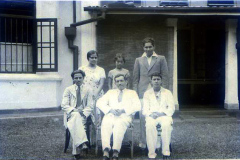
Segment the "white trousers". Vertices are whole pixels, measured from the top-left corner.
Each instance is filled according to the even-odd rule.
[[[158,155],[155,152],[155,151],[158,146],[157,147],[158,142],[157,141],[158,137],[157,134],[157,130],[156,126],[159,124],[161,125],[161,129],[162,129],[161,133],[162,149],[162,154],[166,156],[170,156],[170,149],[169,147],[171,139],[172,125],[172,121],[173,123],[172,117],[164,116],[163,116],[156,119],[154,119],[151,117],[146,117],[146,139],[149,152],[148,155],[149,158],[154,158]]]
[[[113,135],[113,145],[112,149],[118,151],[119,153],[122,145],[122,141],[124,137],[126,131],[130,124],[132,120],[132,118],[131,117],[126,115],[127,114],[123,114],[120,116],[114,116],[114,115],[110,113],[111,114],[106,114],[103,119],[101,127],[101,131],[102,147],[103,151],[106,148],[111,148],[110,143],[112,133]]]
[[[86,120],[82,118],[80,114],[77,112],[72,112],[71,115],[70,119],[68,119],[67,124],[67,126],[70,132],[71,138],[72,136],[73,143],[73,147],[72,154],[75,155],[77,154],[77,147],[83,143],[88,141],[86,134],[85,127]]]

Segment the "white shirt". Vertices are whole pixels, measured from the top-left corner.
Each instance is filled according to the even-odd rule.
[[[120,91],[119,89],[114,89],[110,90],[102,97],[97,101],[96,106],[105,114],[106,114],[112,109],[124,109],[126,114],[126,115],[130,115],[138,111],[140,111],[141,107],[141,104],[137,94],[134,90],[126,89],[123,90],[122,101],[120,102],[118,102],[118,98]]]
[[[149,66],[150,66],[152,58],[153,57],[157,57],[158,56],[154,51],[153,53],[149,58],[146,53],[145,51],[142,56],[143,57],[147,57],[148,62]]]
[[[160,98],[161,99],[157,99],[154,91],[153,88],[148,90],[144,93],[143,102],[143,115],[147,116],[151,115],[154,112],[162,112],[166,114],[166,115],[171,117],[175,111],[175,105],[173,96],[171,92],[171,91],[168,90],[162,87],[159,93],[157,94]]]

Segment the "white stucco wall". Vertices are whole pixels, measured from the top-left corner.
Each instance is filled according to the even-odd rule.
[[[80,39],[81,42],[79,48],[80,46],[80,52],[81,56],[79,60],[81,66],[82,65],[86,65],[88,64],[87,57],[87,52],[91,50],[96,50],[96,43],[97,39],[96,32],[96,27],[97,22],[91,22],[93,23],[86,24],[78,27],[77,30],[77,39]],[[96,1],[98,0],[94,1],[83,1],[80,3],[79,4],[79,8],[81,8],[78,13],[77,15],[77,19],[82,21],[85,20],[93,18],[92,15],[85,11],[84,10],[83,8],[89,6],[98,6],[100,5],[100,1]]]
[[[29,109],[50,108],[57,107],[58,105],[58,96],[57,98],[58,93],[58,89],[60,86],[61,78],[57,75],[45,75],[25,74],[1,74],[0,79],[0,110],[23,109]]]

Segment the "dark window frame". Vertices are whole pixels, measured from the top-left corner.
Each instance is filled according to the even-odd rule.
[[[208,0],[207,3],[208,6],[234,6],[235,4],[234,0]]]
[[[34,27],[36,36],[35,37],[34,49],[35,48],[34,54],[35,52],[33,59],[35,62],[35,71],[38,72],[57,72],[58,70],[58,46],[57,29],[58,31],[57,24],[57,18],[39,18],[34,21],[36,22]],[[51,27],[53,26],[54,28],[54,42],[52,42],[51,37],[52,36],[49,36],[50,40],[49,42],[42,42],[42,36],[41,38],[41,42],[39,42],[38,43],[38,35],[37,31],[38,27],[41,27],[41,34],[42,32],[42,28],[43,26],[46,27],[46,26],[49,27],[49,34],[51,34]],[[44,48],[50,48],[50,63],[48,64],[44,64],[42,58],[42,49]],[[51,63],[51,57],[52,53],[51,52],[51,48],[54,48],[54,63]],[[40,48],[41,50],[41,59],[38,59],[38,48]],[[45,43],[50,43],[50,47],[43,47],[42,44]],[[42,25],[43,21],[44,22],[49,22],[50,24],[50,25]],[[48,65],[51,67],[47,68],[43,68],[43,65]],[[40,43],[41,45],[41,47],[38,47],[38,44]],[[38,25],[38,22],[42,23],[41,24],[41,25]],[[54,47],[52,47],[52,43],[54,43]],[[42,67],[38,68],[39,64]],[[51,24],[53,21],[54,25],[51,25]],[[51,66],[54,65],[54,67]]]

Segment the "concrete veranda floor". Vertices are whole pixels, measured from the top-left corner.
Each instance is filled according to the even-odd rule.
[[[172,138],[172,147],[173,151],[172,155],[172,159],[240,159],[240,111],[214,110],[183,110],[175,113],[174,120]],[[63,153],[65,128],[63,126],[63,117],[61,111],[56,111],[54,112],[29,113],[13,114],[0,114],[0,159],[32,159],[36,160],[40,159],[57,160],[73,159],[70,146],[67,153]],[[139,120],[134,120],[134,134],[135,144],[136,146],[139,139],[139,129],[138,131]],[[134,159],[145,159],[148,157],[137,147],[135,147],[134,154]],[[97,157],[95,154],[94,149],[91,149],[87,157],[83,157],[83,159],[101,159],[101,153]],[[123,148],[120,155],[121,158],[130,158],[130,150]],[[161,158],[161,154],[159,154],[157,158]]]

